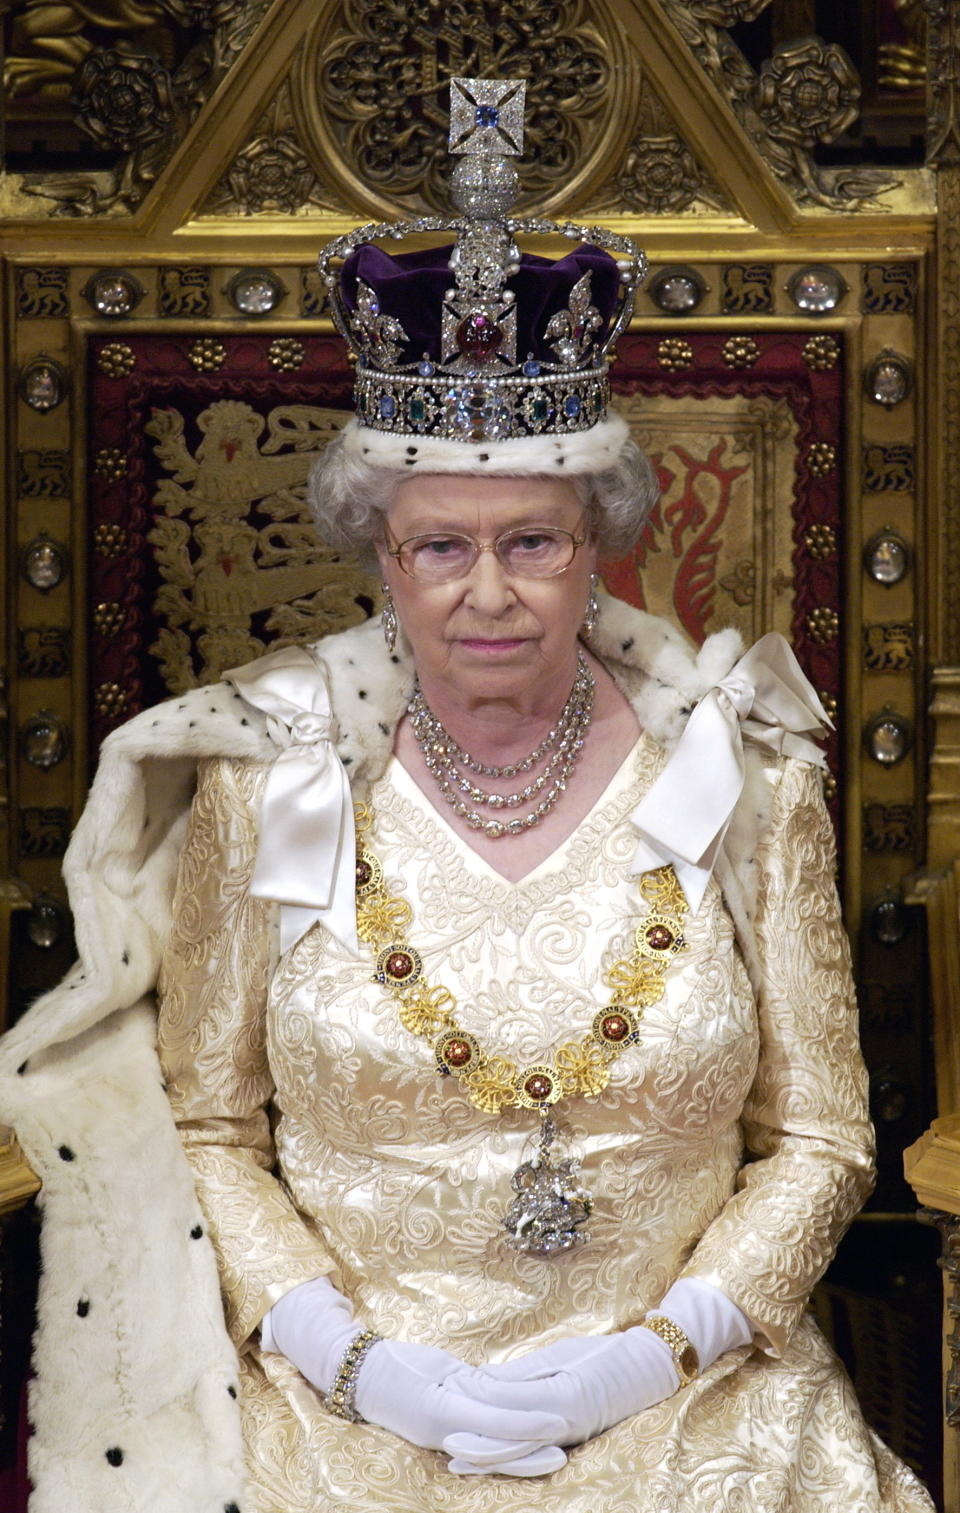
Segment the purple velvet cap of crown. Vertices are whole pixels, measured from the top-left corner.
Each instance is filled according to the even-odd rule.
[[[376,292],[382,313],[399,321],[410,340],[402,361],[415,362],[424,354],[439,362],[443,295],[455,284],[449,265],[451,246],[393,256],[370,243],[362,245],[346,261],[341,272],[341,291],[351,313],[357,308],[357,283],[360,279]],[[593,344],[601,347],[611,323],[619,296],[620,276],[615,259],[596,245],[584,244],[557,261],[524,252],[519,270],[506,284],[515,293],[517,312],[517,359],[521,364],[530,353],[538,361],[556,363],[557,355],[542,338],[551,316],[567,308],[572,288],[585,273],[591,272],[591,301],[603,319]]]

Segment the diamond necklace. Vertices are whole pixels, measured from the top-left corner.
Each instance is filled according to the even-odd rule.
[[[487,1048],[458,1022],[456,1002],[448,989],[425,981],[422,957],[407,940],[406,929],[414,914],[408,901],[387,889],[382,865],[365,840],[373,821],[369,807],[355,805],[357,836],[356,892],[358,936],[377,951],[374,980],[392,993],[403,1028],[431,1043],[437,1073],[456,1077],[473,1106],[492,1116],[517,1105],[541,1114],[539,1146],[534,1161],[523,1163],[512,1177],[516,1197],[502,1220],[510,1246],[523,1254],[547,1255],[566,1250],[590,1238],[581,1228],[593,1208],[590,1196],[578,1182],[579,1161],[570,1157],[555,1163],[550,1152],[558,1131],[550,1110],[562,1097],[598,1095],[609,1084],[611,1065],[638,1039],[641,1013],[664,994],[667,967],[687,945],[682,932],[687,902],[671,866],[645,873],[638,879],[639,893],[648,910],[634,931],[632,954],[616,961],[603,976],[612,993],[608,1005],[597,1012],[586,1035],[553,1048],[550,1060],[521,1066],[503,1054]]]
[[[409,708],[412,715],[423,720],[425,729],[443,739],[447,753],[456,763],[477,775],[495,778],[511,778],[532,769],[534,765],[553,749],[560,734],[569,724],[578,693],[592,685],[592,680],[583,652],[578,649],[576,677],[572,689],[556,723],[530,755],[515,763],[502,766],[485,765],[462,749],[433,713],[423,696],[418,680]]]
[[[557,803],[583,749],[585,735],[592,717],[595,683],[582,652],[578,651],[577,670],[572,689],[556,723],[531,754],[518,762],[499,767],[482,764],[459,746],[426,702],[418,681],[408,706],[413,733],[428,772],[432,775],[443,798],[470,826],[493,839],[521,834],[538,823]],[[549,752],[547,764],[538,777],[513,794],[501,795],[482,789],[458,771],[458,765],[475,774],[500,778],[527,772]],[[540,794],[544,795],[530,812],[506,822],[485,817],[471,805],[481,804],[494,809],[515,808]]]

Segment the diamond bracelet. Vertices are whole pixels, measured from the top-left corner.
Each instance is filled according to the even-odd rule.
[[[373,1330],[365,1329],[354,1337],[340,1361],[334,1381],[326,1400],[326,1405],[335,1415],[351,1422],[363,1422],[354,1405],[354,1399],[360,1368],[368,1352],[383,1336]]]

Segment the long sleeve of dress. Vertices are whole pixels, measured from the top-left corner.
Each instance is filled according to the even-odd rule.
[[[291,1287],[332,1268],[318,1231],[296,1210],[281,1182],[273,1175],[274,1151],[267,1106],[274,1089],[265,1046],[265,1016],[270,967],[270,904],[249,896],[248,887],[256,852],[256,817],[266,769],[253,764],[220,759],[203,762],[181,859],[173,912],[174,924],[162,961],[159,983],[159,1051],[173,1111],[217,1252],[228,1327],[235,1344],[241,1347],[270,1306]]]
[[[796,1324],[812,1288],[829,1263],[839,1239],[868,1194],[873,1181],[873,1139],[867,1111],[866,1076],[860,1052],[848,943],[841,923],[835,885],[835,844],[815,768],[797,761],[787,761],[773,796],[771,822],[757,853],[761,876],[755,929],[764,978],[759,996],[760,1054],[756,1078],[741,1117],[747,1160],[738,1175],[737,1190],[702,1237],[683,1273],[712,1282],[742,1309],[773,1353],[779,1354]]]

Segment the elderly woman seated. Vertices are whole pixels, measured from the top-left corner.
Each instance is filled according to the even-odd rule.
[[[4,1099],[69,1226],[50,1246],[42,1309],[53,1343],[39,1346],[34,1471],[42,1507],[268,1513],[506,1513],[535,1505],[549,1513],[920,1513],[933,1507],[923,1489],[866,1428],[842,1370],[804,1312],[805,1300],[871,1183],[871,1149],[848,960],[833,883],[834,855],[814,740],[826,717],[785,643],[771,635],[745,656],[727,632],[694,654],[669,626],[597,593],[597,560],[635,541],[656,493],[650,469],[606,403],[606,354],[626,319],[640,258],[617,237],[556,262],[514,257],[512,235],[470,181],[457,250],[393,259],[353,237],[327,253],[339,318],[359,353],[358,414],[320,462],[311,489],[323,537],[376,554],[386,593],[381,621],[236,669],[225,683],[143,715],[112,738],[70,858],[82,964],[13,1034],[5,1052]],[[159,966],[159,1059],[185,1163],[152,1064],[143,994]],[[215,1317],[220,1285],[231,1346]]]

